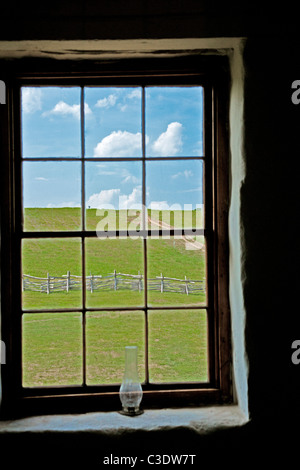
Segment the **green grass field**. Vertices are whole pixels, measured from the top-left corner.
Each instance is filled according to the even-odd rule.
[[[26,208],[24,212],[24,231],[32,231],[37,230],[42,231],[81,230],[81,208]],[[100,229],[106,226],[110,229],[132,229],[140,225],[141,217],[141,211],[135,210],[106,210],[86,209],[86,229],[92,231],[97,229],[98,223]],[[153,228],[154,230],[158,228],[157,222],[163,222],[174,228],[203,228],[203,214],[202,210],[198,209],[190,211],[162,211],[147,209],[147,221],[149,229]]]
[[[24,386],[77,385],[82,384],[82,326],[80,313],[44,313],[42,314],[24,314],[23,323],[23,382]],[[160,383],[166,382],[203,381],[207,380],[207,346],[206,317],[203,311],[188,310],[149,312],[149,369],[150,381]],[[87,385],[121,383],[124,367],[124,348],[128,345],[138,345],[139,376],[142,383],[145,377],[144,312],[133,311],[131,312],[92,312],[87,314],[86,327],[87,361]]]
[[[168,292],[148,291],[148,305],[160,306],[161,310],[149,313],[149,379],[154,382],[183,381],[207,381],[207,322],[205,310],[164,310],[165,306],[205,305],[205,293],[184,294]],[[116,307],[116,312],[88,312],[86,322],[87,368],[87,384],[121,383],[124,364],[124,349],[126,345],[137,345],[139,349],[139,362],[140,380],[144,380],[144,329],[144,314],[138,309],[144,306],[144,292],[125,290],[101,290],[86,294],[87,307],[99,308]],[[23,319],[23,382],[25,386],[82,384],[82,322],[81,313],[50,313],[25,313]],[[22,273],[37,277],[60,276],[69,272],[81,276],[81,240],[72,238],[42,239],[23,239],[22,254]],[[161,240],[147,239],[147,276],[152,278],[163,273],[164,276],[199,280],[205,278],[205,253],[204,249],[188,250],[183,239],[167,239]],[[143,242],[139,239],[109,239],[87,238],[85,248],[86,274],[106,276],[114,271],[130,274],[144,273],[143,258]],[[77,230],[80,226],[80,208],[62,209],[25,209],[25,230]],[[67,292],[23,292],[23,309],[82,308],[82,288]],[[94,230],[99,222],[95,209],[87,210],[88,230]],[[169,219],[174,222],[176,217],[158,212],[150,217],[157,222]],[[118,224],[132,223],[133,218],[126,218],[124,213],[117,213]],[[117,312],[120,307],[131,307],[132,312]]]

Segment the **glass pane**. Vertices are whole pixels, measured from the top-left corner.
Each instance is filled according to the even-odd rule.
[[[192,310],[170,310],[164,311],[149,311],[149,373],[150,381],[159,383],[170,382],[186,382],[190,381],[207,382],[208,378],[207,330],[207,322],[206,311]]]
[[[26,239],[22,241],[22,301],[24,309],[61,308],[72,308],[81,306],[82,293],[81,290],[82,283],[81,278],[81,241],[77,239],[68,238],[64,239]]]
[[[22,345],[23,353],[23,386],[31,387],[38,386],[71,385],[82,385],[82,331],[81,314],[77,313],[44,313],[42,314],[24,314],[22,327],[23,341]]]
[[[146,169],[146,182],[147,188],[146,199],[146,203],[148,210],[148,220],[149,228],[156,230],[160,228],[186,228],[184,229],[196,228],[200,229],[204,227],[203,222],[203,162],[200,160],[177,160],[175,161],[153,161],[147,162]]]
[[[143,291],[144,287],[143,274],[143,246],[141,238],[136,240],[129,238],[125,239],[86,239],[86,264],[87,286],[86,299],[88,307],[116,307],[140,306],[144,304],[144,295]]]
[[[23,162],[23,203],[24,231],[65,231],[80,230],[81,226],[81,170],[80,163],[74,162],[26,162]]]
[[[87,157],[109,158],[112,157],[141,157],[142,151],[141,120],[141,88],[136,88],[116,87],[112,88],[106,87],[85,87],[85,100],[88,110],[85,114],[85,151]]]
[[[125,346],[138,346],[138,362],[139,378],[142,383],[145,379],[144,338],[145,338],[144,325],[144,316],[143,312],[95,312],[87,313],[86,318],[87,373],[87,384],[112,384],[121,383],[124,374]]]
[[[201,156],[203,153],[203,91],[202,87],[150,87],[146,89],[146,156]]]
[[[86,182],[85,186],[86,198],[86,222],[87,230],[104,230],[129,229],[134,230],[139,223],[138,219],[142,204],[142,162],[127,162],[87,162],[85,168],[85,176]]]
[[[148,239],[147,243],[148,291],[148,300],[150,306],[202,305],[206,304],[206,288],[205,279],[206,275],[205,254],[205,246],[203,237],[199,237],[195,240],[183,236],[179,238],[167,237],[156,239]]]
[[[21,92],[22,132],[22,153],[23,157],[81,157],[80,125],[80,87],[22,87]]]

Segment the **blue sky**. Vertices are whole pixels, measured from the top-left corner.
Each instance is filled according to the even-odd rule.
[[[81,158],[80,111],[80,87],[27,87],[22,89],[22,156],[31,158],[60,157]],[[85,122],[85,156],[92,159],[97,158],[125,157],[129,159],[142,156],[141,114],[142,104],[140,87],[86,87],[84,96]],[[203,155],[202,142],[203,102],[202,87],[150,87],[145,89],[146,156],[199,156]],[[138,208],[142,202],[142,163],[138,161],[125,161],[113,162],[97,160],[85,163],[85,183],[86,207],[104,208],[113,206],[115,208]],[[25,161],[23,165],[23,195],[24,207],[71,207],[80,206],[81,198],[81,163],[74,161],[67,162]],[[154,208],[169,208],[177,204],[183,208],[185,204],[192,204],[194,208],[202,202],[202,162],[198,160],[172,160],[167,162],[163,161],[146,161],[146,206]]]

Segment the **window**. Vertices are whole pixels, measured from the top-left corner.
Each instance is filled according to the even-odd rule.
[[[9,355],[12,370],[5,387],[24,409],[59,409],[61,402],[76,410],[81,403],[84,409],[120,409],[119,390],[124,368],[124,347],[137,344],[139,353],[139,373],[144,393],[142,405],[146,407],[222,401],[230,398],[229,361],[229,312],[227,302],[227,281],[226,202],[228,181],[226,139],[226,94],[220,94],[220,82],[226,91],[226,82],[199,72],[152,73],[117,73],[107,76],[95,73],[92,78],[83,74],[73,77],[18,77],[11,88],[11,125],[14,131],[14,150],[9,156],[14,184],[8,186],[13,201],[9,207],[13,222],[10,232],[11,248],[14,254],[11,261],[11,298],[9,321],[4,321],[5,331],[10,331]]]

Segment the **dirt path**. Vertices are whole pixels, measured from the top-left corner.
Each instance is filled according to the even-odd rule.
[[[197,241],[195,241],[193,237],[188,235],[184,235],[180,238],[186,243],[186,249],[189,250],[200,250],[205,248],[205,245]],[[161,228],[170,229],[175,228],[165,222],[155,220],[151,219],[148,215],[148,223],[150,226],[155,225]]]

